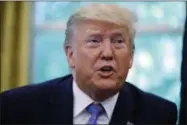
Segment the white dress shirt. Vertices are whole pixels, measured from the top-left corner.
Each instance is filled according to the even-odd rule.
[[[74,80],[73,83],[73,91],[74,101],[73,120],[73,124],[87,124],[89,119],[91,115],[86,111],[86,107],[90,104],[94,102],[94,100],[93,100],[80,89],[75,82]],[[109,123],[111,119],[116,102],[119,94],[118,93],[104,101],[100,102],[105,110],[106,112],[98,117],[97,124],[109,124]]]

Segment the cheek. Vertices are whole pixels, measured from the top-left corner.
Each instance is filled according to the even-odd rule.
[[[87,69],[85,70],[93,69],[95,64],[96,64],[98,58],[99,52],[100,51],[96,51],[82,47],[82,48],[77,51],[76,51],[75,55],[74,59],[75,57],[75,61],[77,65],[81,66],[82,69]]]
[[[117,57],[116,56],[116,61],[118,69],[118,72],[120,76],[122,75],[123,76],[127,74],[130,67],[131,57],[129,53],[124,51],[123,51],[116,53]]]

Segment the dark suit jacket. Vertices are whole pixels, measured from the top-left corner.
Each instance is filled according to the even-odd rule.
[[[73,124],[73,102],[72,81],[73,79],[71,75],[70,75],[52,80],[39,84],[34,84],[19,88],[4,92],[0,94],[1,100],[1,123],[3,124],[7,123],[20,124],[22,123],[27,124],[31,123],[34,124],[65,124],[65,123],[69,124]],[[126,124],[128,121],[135,124],[160,124],[158,123],[167,124],[175,124],[177,116],[177,110],[176,105],[162,98],[156,96],[149,93],[144,92],[129,83],[126,83],[120,92],[114,111],[110,124],[118,124],[116,123]]]

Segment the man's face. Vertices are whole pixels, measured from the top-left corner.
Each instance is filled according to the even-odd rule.
[[[110,23],[98,21],[88,20],[80,23],[76,30],[73,38],[72,47],[65,48],[67,55],[69,64],[73,71],[74,78],[77,83],[81,88],[93,90],[108,90],[106,91],[114,90],[118,90],[121,88],[132,65],[132,52],[130,40],[130,36],[127,29],[124,26],[123,28],[117,25]]]

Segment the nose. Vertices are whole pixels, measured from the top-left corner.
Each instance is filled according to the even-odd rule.
[[[113,60],[113,53],[112,46],[110,40],[107,40],[103,42],[102,48],[101,59],[104,60],[108,60],[106,61]]]

